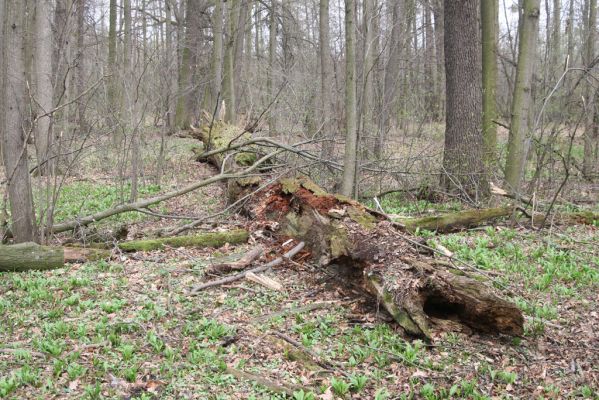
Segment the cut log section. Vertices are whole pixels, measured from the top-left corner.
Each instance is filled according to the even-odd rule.
[[[424,338],[430,338],[435,319],[451,319],[480,332],[499,333],[522,335],[524,319],[521,310],[514,304],[501,298],[492,287],[466,272],[434,263],[432,259],[424,258],[393,224],[380,215],[372,213],[360,204],[346,197],[330,194],[306,178],[284,179],[253,196],[247,210],[256,220],[277,222],[280,235],[303,241],[315,260],[322,265],[335,263],[347,267],[340,269],[348,272],[346,278],[358,283],[380,303],[409,334]]]
[[[95,249],[66,248],[60,247],[41,246],[35,243],[22,243],[9,246],[0,245],[0,271],[5,272],[22,272],[32,270],[46,270],[64,267],[65,263],[70,263],[92,261],[110,257],[110,251]]]

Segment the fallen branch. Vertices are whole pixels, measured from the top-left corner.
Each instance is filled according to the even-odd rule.
[[[209,178],[189,185],[183,188],[169,192],[133,203],[123,204],[108,210],[106,210],[74,220],[56,224],[51,228],[50,233],[59,233],[69,231],[79,227],[88,225],[118,214],[126,212],[136,211],[172,198],[183,195],[214,183],[226,180],[234,180],[248,177],[251,174],[260,166],[273,157],[281,153],[284,150],[276,150],[264,156],[255,162],[250,167],[235,173],[222,173]],[[12,233],[6,230],[5,235],[6,239],[12,237]]]
[[[282,264],[284,260],[288,260],[292,258],[300,252],[305,247],[305,242],[301,242],[282,256],[275,259],[264,265],[253,268],[249,270],[234,275],[219,279],[210,281],[203,284],[197,285],[191,288],[189,295],[193,296],[199,294],[201,291],[211,287],[218,286],[246,278],[248,272],[254,273],[254,274],[265,271],[271,268]]]
[[[237,261],[226,263],[215,264],[211,266],[206,270],[206,274],[223,274],[228,272],[241,270],[246,268],[262,255],[265,249],[261,246],[256,246],[248,252],[240,259]]]

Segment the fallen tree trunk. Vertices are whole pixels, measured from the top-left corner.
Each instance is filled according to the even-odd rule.
[[[245,243],[249,237],[248,231],[239,229],[231,231],[223,232],[205,233],[194,235],[170,237],[154,239],[140,240],[130,241],[118,244],[119,249],[129,252],[138,251],[143,251],[160,250],[167,246],[174,247],[221,247],[227,243],[232,244],[238,244]]]
[[[0,271],[5,272],[22,272],[32,270],[44,270],[60,268],[69,263],[92,261],[110,257],[110,251],[95,249],[85,249],[42,246],[35,243],[23,243],[9,246],[0,245]]]
[[[211,150],[229,148],[237,142],[246,142],[251,139],[251,134],[242,128],[220,121],[215,121],[210,125],[207,124],[201,128],[196,128],[192,127],[192,135],[203,142],[204,147],[207,151],[206,156],[195,153],[197,161],[207,161],[213,164],[223,172],[233,173],[241,170],[246,167],[255,163],[257,159],[257,151],[251,151],[251,146],[245,146],[244,151],[238,150],[232,153],[227,151],[223,151],[211,152]],[[234,202],[242,193],[252,187],[256,187],[261,181],[260,176],[253,176],[251,177],[244,177],[227,181],[227,197],[228,203]]]
[[[410,232],[414,232],[419,229],[424,229],[444,233],[462,230],[485,224],[498,218],[510,216],[514,211],[514,207],[498,207],[500,208],[477,209],[467,210],[459,212],[443,214],[435,216],[416,218],[395,218],[394,220],[401,224]]]
[[[256,194],[248,206],[248,211],[257,222],[277,222],[278,235],[303,241],[315,260],[321,265],[336,264],[346,266],[340,270],[347,271],[346,279],[356,282],[377,299],[407,333],[418,337],[431,338],[431,331],[437,319],[451,319],[478,331],[519,335],[523,333],[523,315],[516,305],[501,298],[493,288],[467,272],[435,263],[433,259],[424,258],[393,224],[380,215],[371,213],[360,204],[343,196],[331,195],[306,178],[285,179]]]
[[[475,209],[426,217],[414,218],[392,218],[409,232],[413,233],[420,229],[435,231],[439,233],[445,233],[454,232],[487,224],[499,218],[512,216],[515,210],[526,212],[520,207],[509,207],[504,207],[481,209]],[[545,213],[536,212],[530,217],[531,221],[534,226],[539,226],[545,223],[551,223],[561,225],[567,225],[580,224],[591,225],[599,223],[599,214],[590,212],[551,213],[547,218]]]

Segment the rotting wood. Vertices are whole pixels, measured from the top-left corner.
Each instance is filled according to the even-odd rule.
[[[377,299],[399,324],[411,335],[431,339],[435,319],[454,319],[471,328],[483,332],[519,335],[523,333],[523,314],[516,305],[503,299],[490,287],[468,272],[441,265],[421,255],[413,244],[402,239],[402,235],[392,223],[379,214],[373,214],[362,205],[346,197],[330,194],[306,178],[283,179],[252,198],[246,209],[254,220],[275,222],[279,225],[278,235],[304,241],[314,260],[323,265],[333,263],[347,266],[347,280],[360,283],[363,288]]]
[[[110,257],[110,251],[94,249],[69,248],[46,246],[42,246],[35,243],[22,243],[14,245],[0,245],[0,271],[5,272],[21,272],[33,270],[47,270],[60,268],[64,267],[65,263],[73,263],[91,261]]]
[[[219,120],[199,128],[192,127],[192,132],[194,137],[202,141],[203,145],[207,150],[228,148],[237,142],[245,142],[251,139],[251,134],[244,129],[224,122]],[[242,150],[231,152],[213,152],[206,155],[195,153],[196,159],[209,161],[223,172],[236,172],[256,162],[257,158],[257,151],[251,149],[251,146],[247,146]],[[260,176],[253,176],[251,177],[244,177],[227,181],[227,197],[228,203],[232,203],[239,197],[241,193],[259,185],[261,181]]]
[[[466,229],[478,226],[482,224],[486,224],[498,218],[511,216],[514,211],[514,207],[499,207],[497,208],[475,209],[433,216],[416,218],[394,218],[395,221],[403,225],[407,231],[414,233],[417,229],[422,229],[444,233],[452,232]]]

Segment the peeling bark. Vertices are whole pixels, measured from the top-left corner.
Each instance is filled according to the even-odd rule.
[[[343,265],[348,272],[347,279],[359,282],[364,289],[379,301],[395,320],[410,335],[430,339],[437,320],[451,319],[480,332],[519,335],[523,333],[523,316],[517,306],[501,298],[491,286],[465,271],[442,266],[430,259],[423,257],[394,224],[383,217],[372,213],[359,203],[344,196],[329,194],[307,178],[284,179],[266,188],[253,198],[248,210],[255,220],[277,222],[279,235],[304,241],[314,260],[321,265],[334,264]]]

